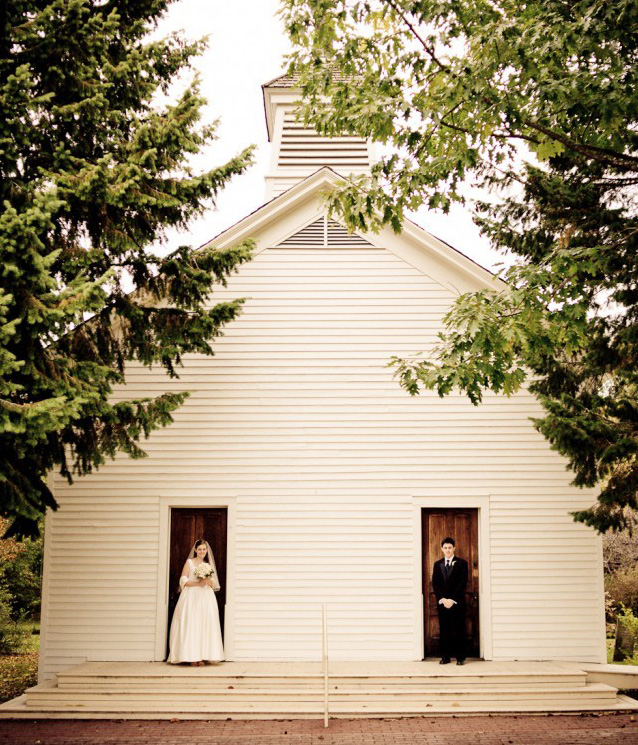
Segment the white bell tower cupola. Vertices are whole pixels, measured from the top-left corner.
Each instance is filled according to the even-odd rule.
[[[299,96],[294,77],[284,75],[262,85],[268,134],[272,147],[270,167],[266,177],[266,200],[277,196],[326,165],[343,176],[369,173],[372,156],[371,143],[358,136],[325,137],[297,122],[294,113]]]

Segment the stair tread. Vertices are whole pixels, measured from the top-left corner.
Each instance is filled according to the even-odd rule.
[[[301,694],[323,692],[323,688],[318,686],[314,688],[289,686],[262,688],[241,687],[237,688],[223,686],[197,690],[192,687],[172,687],[164,690],[156,688],[126,687],[95,688],[69,687],[62,688],[41,684],[28,690],[30,692],[53,691],[71,695],[86,692],[98,692],[108,695],[115,693],[144,693],[148,695],[155,695],[165,693],[195,695],[204,695],[209,693],[250,694],[258,693],[271,694],[292,692]],[[389,688],[372,687],[368,688],[329,688],[330,693],[357,695],[362,693],[371,694],[379,693],[406,694],[424,694],[449,691],[460,693],[471,693],[477,691],[484,693],[520,692],[522,694],[541,692],[552,694],[563,692],[579,692],[597,690],[618,690],[604,683],[591,683],[580,686],[564,686],[560,688],[533,687],[509,688],[486,686],[482,687],[470,686],[463,684],[454,684],[438,687],[433,686],[421,687],[404,687],[396,686]]]
[[[638,710],[638,705],[615,699],[604,703],[585,701],[556,702],[548,706],[545,702],[537,704],[508,703],[488,704],[484,702],[471,702],[464,705],[458,704],[437,704],[425,703],[420,707],[390,706],[333,706],[330,710],[331,716],[364,713],[387,716],[394,713],[407,715],[440,711],[460,712],[467,711],[568,711],[588,710],[593,711],[616,710]],[[62,709],[57,706],[42,705],[37,707],[26,706],[24,710],[31,712],[62,711],[88,712],[95,711],[110,712],[120,718],[121,713],[146,712],[185,714],[189,713],[232,714],[270,713],[277,714],[292,712],[309,714],[323,711],[322,704],[297,706],[286,702],[287,705],[263,707],[256,706],[236,708],[230,707],[152,707],[120,706],[116,708],[93,706],[87,707],[77,706],[72,709]]]
[[[62,710],[56,706],[27,707],[24,695],[0,706],[0,718],[32,718],[36,716],[44,718],[85,718],[110,719],[116,714],[118,719],[127,718],[135,719],[172,718],[176,716],[187,719],[225,718],[242,719],[267,719],[273,716],[288,718],[318,718],[323,716],[323,709],[319,705],[314,707],[289,705],[282,707],[271,707],[270,711],[253,707],[251,710],[226,708],[222,711],[187,710],[161,707],[121,707],[114,711],[90,707],[78,707],[76,711]],[[469,703],[463,706],[437,705],[424,706],[420,709],[392,706],[372,708],[366,707],[332,707],[330,714],[332,718],[357,718],[373,715],[385,717],[399,716],[404,717],[437,714],[458,714],[475,715],[483,713],[503,714],[520,713],[541,714],[548,711],[559,712],[602,711],[638,711],[638,702],[623,695],[605,703],[576,701],[559,704],[555,701],[550,707],[545,703],[539,705],[503,704]]]

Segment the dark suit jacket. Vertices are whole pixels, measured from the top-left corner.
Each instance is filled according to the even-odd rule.
[[[468,565],[466,561],[455,556],[453,565],[448,577],[446,579],[444,567],[445,559],[441,559],[436,562],[433,567],[432,584],[434,592],[436,596],[437,602],[444,598],[454,599],[460,608],[465,608],[465,594],[468,578]]]

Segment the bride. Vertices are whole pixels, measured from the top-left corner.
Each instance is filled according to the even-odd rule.
[[[192,549],[182,571],[180,579],[180,596],[174,611],[170,630],[169,643],[170,650],[167,662],[174,664],[188,661],[194,666],[203,666],[205,661],[216,662],[224,660],[224,654],[219,615],[215,591],[219,590],[220,586],[212,552],[208,543],[203,540],[197,540]],[[212,576],[200,580],[195,573],[196,569],[205,562],[212,568]]]

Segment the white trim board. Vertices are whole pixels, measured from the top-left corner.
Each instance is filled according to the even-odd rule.
[[[45,515],[42,581],[42,588],[40,622],[40,636],[38,660],[38,683],[42,683],[46,679],[44,673],[44,661],[46,658],[48,637],[50,589],[51,584],[50,577],[51,568],[52,518],[53,511],[47,507]],[[51,477],[49,476],[47,483],[51,490]]]

